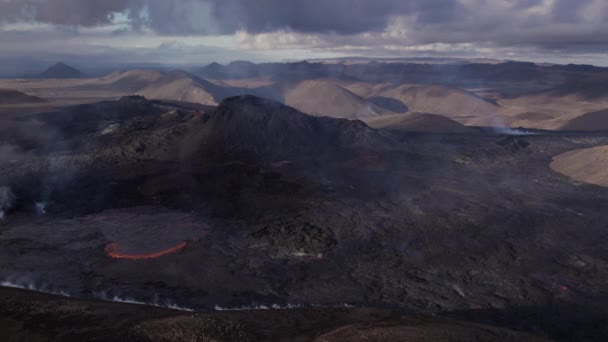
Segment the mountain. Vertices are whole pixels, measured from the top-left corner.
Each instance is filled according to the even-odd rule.
[[[396,131],[407,132],[434,133],[472,133],[476,131],[444,116],[431,114],[414,112],[403,115],[389,115],[370,119],[365,121],[369,126],[378,129],[384,129]]]
[[[202,126],[194,131],[186,141],[185,146],[201,148],[206,152],[218,153],[224,155],[244,153],[266,158],[295,158],[324,150],[324,154],[333,149],[348,148],[371,148],[382,146],[384,139],[380,134],[360,121],[312,116],[274,101],[253,96],[245,95],[226,99],[211,113],[207,115]],[[190,153],[201,152],[194,150]]]
[[[46,101],[38,97],[28,95],[19,91],[6,89],[0,89],[0,105],[24,104],[33,103],[39,103]]]
[[[55,64],[51,66],[46,70],[42,73],[37,76],[37,78],[52,79],[65,79],[80,78],[84,75],[78,70],[72,67],[60,62]]]
[[[344,88],[324,80],[311,80],[300,82],[286,87],[283,93],[284,103],[308,114],[315,115],[354,119],[373,117],[386,114],[393,114],[392,112],[376,105],[368,101]]]

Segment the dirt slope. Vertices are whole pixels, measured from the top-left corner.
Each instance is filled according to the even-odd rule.
[[[325,80],[309,80],[300,82],[294,85],[286,87],[283,96],[286,104],[308,114],[315,115],[354,119],[378,116],[393,113],[372,103],[344,88]]]
[[[584,131],[595,131],[608,130],[608,108],[600,111],[592,112],[582,115],[576,118],[570,120],[564,124],[560,128],[561,130]]]
[[[400,101],[411,111],[443,115],[464,124],[468,123],[475,119],[496,115],[500,107],[496,104],[485,100],[470,92],[458,88],[439,85],[408,84],[400,85],[393,85],[386,83],[376,84],[372,84],[360,82],[356,82],[343,85],[348,89],[359,95],[368,99],[379,98],[391,98]]]
[[[38,97],[28,95],[22,92],[14,90],[4,89],[0,89],[0,105],[24,104],[37,103],[41,103],[46,101]]]
[[[153,83],[137,92],[137,94],[145,97],[151,99],[174,100],[199,103],[207,105],[217,105],[221,99],[227,96],[228,91],[224,88],[216,85],[208,81],[182,71],[174,71],[163,76]]]
[[[103,77],[91,81],[90,84],[99,85],[104,85],[114,87],[121,89],[131,89],[135,91],[139,90],[147,86],[163,77],[163,73],[155,70],[135,69],[136,70],[117,71]]]
[[[389,115],[370,119],[364,121],[371,127],[381,129],[386,129],[398,131],[409,132],[447,133],[472,133],[474,130],[444,116],[424,113],[411,113],[403,115]]]
[[[554,157],[550,165],[553,170],[578,181],[604,186],[608,186],[608,146],[598,146],[593,148],[574,150]]]

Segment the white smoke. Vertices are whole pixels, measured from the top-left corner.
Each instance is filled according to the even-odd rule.
[[[61,296],[66,297],[71,297],[70,294],[63,290],[59,290],[53,289],[47,286],[41,285],[37,285],[34,283],[27,281],[12,281],[6,280],[8,281],[0,281],[0,286],[28,290],[43,293]]]
[[[139,300],[129,296],[111,295],[104,291],[92,293],[92,297],[98,300],[137,305],[153,306],[156,307],[188,312],[194,312],[195,310],[185,306],[179,305],[168,299],[161,300],[158,296],[155,296],[153,301],[149,301]],[[320,308],[352,308],[352,305],[346,303],[341,305],[325,305],[277,304],[251,306],[233,307],[223,307],[216,305],[214,309],[217,311],[234,311],[267,310],[283,310],[298,309],[307,307]],[[27,290],[66,297],[74,297],[66,291],[45,285],[38,285],[34,282],[25,279],[22,276],[19,280],[11,279],[0,282],[0,287],[7,287]]]
[[[126,298],[115,296],[110,299],[110,301],[122,303],[151,306],[173,309],[174,310],[190,312],[194,312],[194,310],[190,308],[176,304],[170,301],[159,302],[157,301],[151,302],[139,301],[135,299],[127,297]]]
[[[0,220],[4,220],[6,217],[7,211],[11,209],[14,204],[15,198],[15,196],[10,187],[4,186],[0,186]]]
[[[183,306],[177,304],[169,299],[161,300],[156,296],[154,301],[143,301],[135,299],[131,297],[125,297],[116,295],[112,296],[104,292],[101,292],[94,294],[94,297],[101,300],[127,304],[140,305],[151,306],[176,310],[181,311],[190,312],[194,312],[194,310],[190,308]]]
[[[42,216],[46,215],[46,209],[47,205],[46,202],[39,201],[41,202],[35,202],[35,207],[36,213],[38,216]]]
[[[508,127],[492,127],[493,131],[494,131],[498,134],[516,136],[518,136],[537,135],[538,133],[527,131],[520,129],[516,129]]]
[[[31,277],[14,277],[12,276],[7,279],[0,281],[0,287],[6,287],[27,290],[42,293],[66,297],[73,297],[73,295],[62,289],[58,289],[53,286],[37,283],[28,279]],[[105,292],[93,293],[94,298],[99,300],[130,304],[151,306],[189,312],[193,312],[194,310],[185,306],[181,306],[168,299],[162,300],[156,296],[153,302],[142,301],[129,297],[115,296],[110,296]]]

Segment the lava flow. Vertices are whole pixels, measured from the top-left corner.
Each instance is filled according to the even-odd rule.
[[[112,258],[119,259],[128,259],[132,260],[145,259],[152,259],[157,258],[173,253],[177,252],[181,250],[186,247],[187,243],[183,242],[175,246],[155,253],[145,254],[123,254],[118,252],[118,248],[119,246],[117,242],[110,242],[105,248],[106,254]]]

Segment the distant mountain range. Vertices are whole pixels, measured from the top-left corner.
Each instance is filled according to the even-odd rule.
[[[485,82],[526,81],[533,80],[549,82],[555,79],[556,75],[570,73],[607,72],[608,68],[604,68],[587,65],[542,65],[530,62],[494,61],[482,61],[474,60],[469,62],[462,60],[447,62],[443,59],[441,64],[434,59],[431,63],[425,59],[420,59],[416,61],[395,59],[385,61],[370,61],[360,60],[356,63],[345,61],[331,61],[323,60],[311,62],[307,61],[287,63],[263,63],[257,64],[245,61],[237,61],[224,65],[217,63],[212,63],[193,72],[199,76],[207,78],[224,79],[240,79],[266,77],[276,80],[289,81],[323,78],[327,78],[347,80],[357,80],[371,82],[465,84]]]

